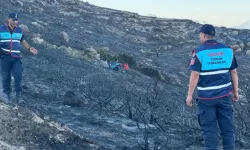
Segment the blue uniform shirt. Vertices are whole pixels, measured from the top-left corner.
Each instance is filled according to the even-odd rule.
[[[189,69],[200,73],[199,78],[198,85],[197,83],[198,94],[198,98],[201,99],[215,99],[223,97],[228,95],[232,93],[232,84],[231,80],[230,71],[238,67],[237,62],[232,49],[229,47],[219,43],[217,41],[213,40],[207,40],[206,42],[199,47],[193,51],[193,56],[191,60]]]
[[[21,47],[21,43],[24,39],[23,38],[23,32],[21,28],[19,27],[15,27],[14,30],[11,30],[8,25],[4,25],[0,26],[0,46],[1,52],[8,54],[15,58],[21,58],[21,53],[20,51]]]

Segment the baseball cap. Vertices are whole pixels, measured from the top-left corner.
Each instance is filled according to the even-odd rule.
[[[10,12],[12,13],[9,14],[9,18],[12,18],[14,20],[19,20],[17,13]]]
[[[209,24],[205,24],[201,27],[200,32],[200,33],[209,34],[207,35],[215,36],[215,29],[213,25]]]

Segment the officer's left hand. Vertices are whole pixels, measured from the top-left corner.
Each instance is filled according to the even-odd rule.
[[[38,51],[33,47],[31,47],[30,50],[34,55],[37,55],[38,53]]]
[[[186,104],[191,107],[192,107],[192,95],[188,95],[186,100]]]

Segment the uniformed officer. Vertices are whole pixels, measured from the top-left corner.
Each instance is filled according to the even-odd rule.
[[[19,18],[17,13],[10,13],[9,15],[7,24],[0,26],[0,39],[1,65],[1,69],[2,81],[3,91],[7,96],[8,101],[10,102],[12,89],[11,88],[11,74],[13,75],[15,82],[16,100],[18,103],[22,101],[21,94],[22,88],[21,84],[22,78],[22,72],[21,51],[21,44],[32,53],[36,56],[38,54],[37,50],[29,45],[24,39],[22,28],[18,27],[18,22]]]
[[[235,138],[233,120],[233,114],[232,101],[239,101],[238,88],[238,77],[236,69],[238,65],[235,58],[233,50],[229,47],[219,43],[214,39],[215,33],[215,29],[211,24],[206,24],[201,27],[200,32],[200,37],[201,45],[193,51],[193,56],[190,63],[190,68],[191,72],[190,81],[186,103],[188,106],[192,106],[192,98],[196,85],[198,90],[198,95],[197,99],[198,103],[198,120],[200,125],[203,132],[203,136],[205,141],[205,148],[210,150],[214,150],[218,149],[218,126],[219,124],[220,133],[222,140],[223,148],[227,150],[233,150],[235,146]]]

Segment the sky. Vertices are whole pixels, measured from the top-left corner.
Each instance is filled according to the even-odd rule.
[[[121,10],[127,10],[125,11],[135,12],[141,15],[152,15],[163,18],[189,19],[193,20],[207,23],[219,26],[231,27],[237,25],[242,24],[250,20],[250,0],[82,0],[98,6],[99,6]]]

